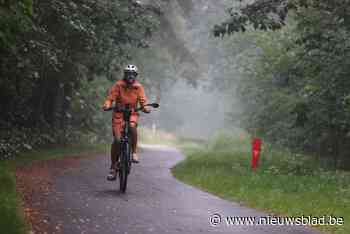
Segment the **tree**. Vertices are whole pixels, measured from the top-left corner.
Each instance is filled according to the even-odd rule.
[[[348,147],[350,127],[348,102],[350,84],[347,78],[349,74],[349,32],[350,7],[347,1],[313,0],[259,0],[244,6],[239,10],[229,9],[230,17],[227,21],[215,26],[214,33],[218,37],[248,30],[252,28],[264,31],[279,31],[274,33],[261,33],[257,38],[269,35],[265,40],[256,45],[259,51],[253,72],[245,71],[244,79],[240,83],[242,90],[241,98],[246,107],[246,113],[249,118],[244,125],[249,129],[257,129],[263,135],[273,141],[285,142],[289,146],[311,151],[330,156],[334,159],[335,165],[339,165],[339,157],[345,158],[349,151]],[[289,25],[291,29],[285,29],[285,25]],[[279,39],[274,41],[276,34]]]
[[[89,106],[89,101],[97,106],[96,99],[91,100],[87,98],[94,89],[89,89],[87,83],[96,80],[101,80],[101,87],[107,86],[101,79],[111,78],[123,62],[130,57],[129,50],[134,47],[147,47],[147,39],[157,27],[158,20],[154,15],[154,11],[132,1],[120,0],[114,1],[48,0],[22,0],[20,1],[0,1],[0,64],[0,94],[1,102],[0,111],[3,113],[0,118],[1,135],[0,150],[5,155],[27,145],[36,145],[59,140],[63,142],[70,141],[74,134],[79,132],[72,129],[86,129],[87,123],[91,123],[97,110],[89,108],[81,109],[79,103]]]

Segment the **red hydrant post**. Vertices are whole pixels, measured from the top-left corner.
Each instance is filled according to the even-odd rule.
[[[262,141],[262,140],[258,138],[254,138],[252,141],[252,153],[251,168],[252,170],[256,170],[257,169],[260,156]]]

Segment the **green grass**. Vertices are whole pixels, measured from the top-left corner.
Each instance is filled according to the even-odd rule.
[[[275,150],[270,146],[265,146],[262,155],[262,160],[259,170],[255,172],[250,171],[250,144],[248,139],[241,140],[236,136],[220,134],[200,148],[184,148],[183,150],[187,156],[185,160],[177,165],[173,170],[173,174],[180,180],[226,199],[234,201],[257,209],[284,216],[295,216],[310,215],[314,217],[329,215],[344,218],[345,226],[319,226],[321,230],[339,234],[350,234],[350,173],[341,171],[328,171],[320,169],[319,164],[311,158],[301,155],[294,155],[290,153]]]
[[[2,230],[8,234],[20,234],[25,233],[26,228],[24,220],[22,214],[19,210],[19,198],[16,193],[15,177],[13,172],[10,168],[9,164],[1,162],[0,165],[0,211],[1,215],[0,222],[0,230]]]
[[[95,146],[86,146],[60,147],[37,151],[32,151],[20,154],[14,159],[4,161],[0,161],[0,215],[1,213],[0,222],[0,230],[7,234],[24,234],[29,230],[24,218],[23,212],[20,205],[21,201],[20,196],[16,193],[16,189],[15,168],[18,166],[28,165],[33,162],[40,160],[45,160],[61,158],[67,156],[71,156],[85,155],[93,155],[94,153],[105,152],[109,150],[109,146],[103,145],[99,145]]]

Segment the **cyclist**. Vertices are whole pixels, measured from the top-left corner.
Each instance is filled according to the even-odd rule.
[[[136,79],[138,75],[138,69],[135,65],[129,64],[124,69],[124,75],[123,79],[119,80],[112,86],[106,99],[103,106],[103,109],[107,109],[112,107],[114,101],[117,108],[124,108],[128,104],[133,109],[137,108],[137,103],[142,107],[142,111],[146,113],[150,113],[150,108],[146,106],[147,102],[147,98],[144,92],[144,88]],[[121,135],[123,128],[123,113],[118,112],[114,111],[112,119],[113,137],[114,138],[113,142],[111,146],[111,164],[109,173],[107,177],[108,180],[116,180],[116,171],[119,167],[118,163],[120,151],[120,143]],[[136,163],[140,162],[137,153],[137,133],[138,113],[133,112],[130,118],[130,128],[132,158],[132,162]]]

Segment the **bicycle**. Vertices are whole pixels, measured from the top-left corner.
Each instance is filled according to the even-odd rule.
[[[127,184],[127,178],[131,171],[132,160],[131,153],[131,140],[129,136],[130,128],[130,118],[133,111],[133,109],[129,107],[131,106],[126,104],[124,108],[121,108],[113,107],[103,110],[106,111],[110,111],[112,110],[118,112],[123,113],[124,126],[121,137],[120,144],[119,168],[119,174],[120,190],[123,194],[124,193],[126,192]],[[158,108],[160,104],[156,103],[150,103],[152,104],[147,104],[144,106],[149,106],[154,108]],[[140,107],[136,109],[134,109],[134,112],[138,112],[143,109]]]

